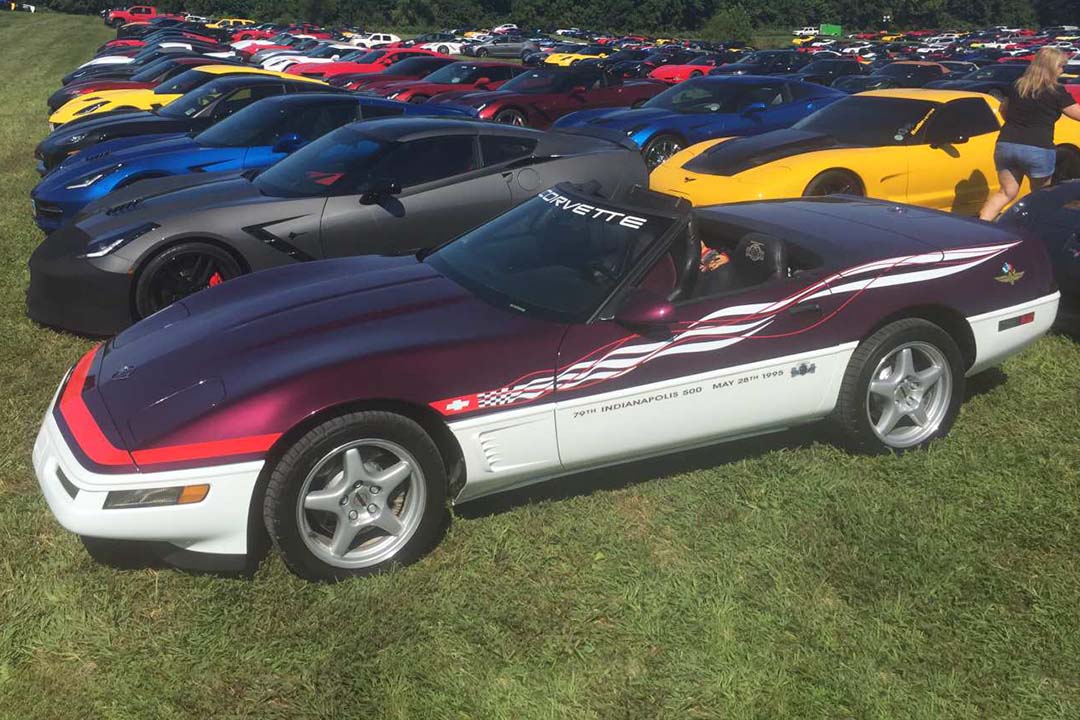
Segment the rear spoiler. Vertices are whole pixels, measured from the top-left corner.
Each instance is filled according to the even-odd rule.
[[[580,126],[578,127],[561,128],[563,127],[552,128],[551,132],[592,137],[608,141],[634,151],[640,151],[640,148],[624,133],[620,131],[592,126]]]

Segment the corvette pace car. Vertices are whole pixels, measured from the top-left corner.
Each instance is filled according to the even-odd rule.
[[[948,433],[962,403],[966,378],[1017,352],[1048,331],[1059,300],[1043,246],[999,227],[918,208],[853,198],[801,199],[692,209],[673,198],[633,191],[614,201],[561,184],[430,253],[398,258],[354,258],[301,264],[247,276],[186,298],[87,353],[64,378],[35,443],[32,465],[55,518],[101,555],[153,540],[174,563],[240,567],[266,530],[292,572],[312,580],[337,580],[415,561],[439,539],[448,500],[459,503],[565,474],[828,418],[851,447],[869,452],[917,449]]]
[[[639,106],[668,87],[664,83],[645,80],[627,81],[594,68],[545,68],[528,69],[494,90],[456,90],[440,94],[429,101],[435,103],[446,102],[472,108],[479,118],[512,125],[546,128],[560,117],[573,111],[592,108],[631,107]]]
[[[405,254],[436,246],[524,201],[557,182],[597,180],[608,192],[647,182],[647,171],[635,147],[617,134],[612,138],[542,132],[463,119],[433,118],[389,118],[347,125],[327,134],[263,171],[194,174],[145,180],[116,191],[92,203],[45,239],[30,258],[31,279],[27,297],[28,314],[40,323],[90,335],[109,335],[191,293],[252,271],[329,257],[364,254]]]
[[[328,85],[306,81],[302,78],[288,79],[267,74],[257,75],[244,74],[222,77],[205,84],[159,110],[118,113],[87,117],[67,124],[50,133],[35,149],[39,174],[46,174],[67,158],[98,143],[121,137],[144,136],[201,131],[257,100],[283,94],[333,91]]]

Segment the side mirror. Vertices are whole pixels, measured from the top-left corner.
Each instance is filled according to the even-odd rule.
[[[930,138],[930,146],[933,148],[939,148],[944,146],[964,144],[968,142],[968,137],[962,134],[946,135],[943,134],[935,136],[933,134]]]
[[[375,204],[384,198],[399,194],[402,190],[396,182],[384,178],[371,181],[365,185],[361,192],[359,200],[360,204],[369,205]]]
[[[340,56],[341,55],[335,54],[331,56],[331,61],[334,62],[338,61]]]
[[[487,88],[491,82],[490,78],[485,77],[481,77],[474,83],[477,88]]]
[[[630,328],[644,328],[661,326],[669,324],[673,318],[675,310],[671,302],[651,291],[639,288],[633,291],[624,301],[615,315],[615,321]]]
[[[765,111],[767,108],[766,104],[762,102],[754,102],[744,107],[741,113],[745,116],[750,116]]]
[[[305,142],[302,137],[295,133],[288,133],[278,138],[272,147],[272,152],[277,153],[290,154],[305,144]]]

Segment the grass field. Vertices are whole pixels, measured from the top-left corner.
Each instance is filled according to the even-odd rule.
[[[7,245],[0,262],[0,391],[5,433],[0,433],[0,718],[331,718],[831,718],[1080,718],[1080,344],[1061,336],[1048,337],[997,372],[976,379],[952,436],[926,452],[897,457],[855,458],[815,439],[814,433],[790,433],[580,476],[484,505],[460,508],[441,549],[415,566],[377,578],[326,587],[296,581],[273,556],[252,580],[224,579],[163,570],[120,571],[96,565],[51,517],[37,489],[29,461],[33,436],[58,379],[89,342],[34,327],[23,316],[27,256],[41,238],[31,222],[27,194],[35,182],[31,150],[45,131],[45,96],[109,34],[98,19],[2,13],[0,22],[0,236]]]

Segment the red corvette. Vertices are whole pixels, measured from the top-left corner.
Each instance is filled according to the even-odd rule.
[[[708,74],[714,68],[724,64],[724,58],[719,55],[709,55],[696,58],[690,63],[662,65],[654,69],[647,76],[652,79],[671,84],[675,84],[691,78]]]
[[[454,91],[495,90],[524,70],[521,66],[507,63],[491,62],[454,62],[418,80],[391,82],[374,87],[369,85],[366,89],[382,96],[405,102],[422,103],[436,95]]]
[[[476,92],[455,91],[438,95],[431,102],[444,102],[471,107],[480,118],[497,122],[545,129],[561,116],[581,109],[639,106],[667,88],[666,84],[650,80],[625,80],[615,75],[606,73],[598,68],[586,66],[582,68],[536,68],[521,73],[497,90]]]
[[[119,48],[127,48],[132,49],[145,47],[146,40],[138,38],[126,38],[124,39],[116,39],[109,41],[98,47],[97,52],[99,54],[107,50],[111,50]],[[184,40],[210,44],[218,44],[219,40],[217,38],[197,33],[189,32],[183,32],[176,36],[166,38],[170,41],[180,41]]]
[[[371,73],[350,73],[334,76],[329,83],[336,87],[342,87],[349,90],[363,90],[370,93],[390,84],[421,79],[454,62],[450,57],[436,57],[421,56],[403,59],[379,72]]]
[[[311,63],[298,63],[289,67],[286,73],[312,78],[325,79],[344,74],[376,73],[399,61],[409,58],[422,56],[431,57],[450,57],[432,51],[415,48],[386,50],[382,49],[375,49],[351,62]]]

